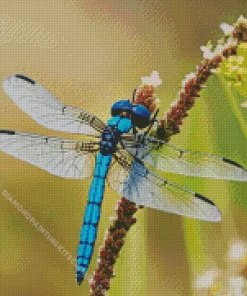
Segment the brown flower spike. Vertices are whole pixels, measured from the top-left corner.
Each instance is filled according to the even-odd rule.
[[[154,135],[159,139],[169,141],[171,136],[180,132],[179,126],[183,124],[183,119],[188,116],[188,112],[194,105],[197,98],[200,97],[200,92],[203,88],[205,83],[208,79],[219,66],[223,59],[235,54],[239,43],[247,41],[247,20],[242,17],[240,17],[234,26],[227,26],[231,28],[230,33],[226,33],[223,39],[219,41],[215,51],[211,52],[209,47],[203,47],[204,56],[204,60],[199,63],[196,72],[187,76],[183,83],[183,87],[180,92],[178,100],[172,104],[171,108],[166,114],[164,119],[159,120],[157,127],[152,131],[152,135]],[[121,249],[124,244],[124,239],[128,230],[137,221],[133,216],[136,212],[138,208],[135,203],[131,202],[124,197],[118,202],[118,207],[116,211],[116,216],[109,228],[105,241],[105,245],[100,249],[99,262],[97,267],[90,282],[90,296],[103,296],[110,287],[110,280],[114,277],[113,272],[113,267],[119,255]],[[145,83],[136,91],[135,104],[143,104],[153,113],[157,108],[157,104],[154,92],[154,85]],[[246,272],[244,269],[243,276],[246,277]]]

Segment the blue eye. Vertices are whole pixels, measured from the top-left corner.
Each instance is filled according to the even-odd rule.
[[[131,118],[135,126],[139,127],[140,128],[144,128],[149,125],[150,116],[150,112],[145,106],[141,105],[133,105],[131,110],[132,112],[132,116]]]
[[[127,100],[121,100],[116,102],[112,105],[111,110],[112,117],[113,116],[115,116],[120,114],[121,112],[126,111],[130,111],[132,107],[132,104]]]

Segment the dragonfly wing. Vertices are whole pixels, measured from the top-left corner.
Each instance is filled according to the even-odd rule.
[[[134,161],[130,161],[125,157],[116,155],[117,161],[112,166],[108,174],[108,181],[110,186],[121,195],[136,203],[136,204],[172,213],[204,220],[217,222],[221,220],[221,215],[218,209],[213,202],[205,197],[167,180],[155,174],[147,169],[142,163]]]
[[[5,91],[9,96],[21,109],[32,117],[36,121],[40,124],[48,128],[58,131],[62,131],[71,133],[91,135],[98,136],[103,131],[105,124],[100,119],[78,108],[65,105],[43,87],[33,80],[23,75],[17,74],[9,77],[4,81],[3,86]]]
[[[144,162],[160,170],[180,174],[193,176],[214,178],[219,179],[243,181],[247,181],[247,171],[239,164],[229,159],[210,154],[188,150],[184,150],[168,143],[163,142],[147,136],[145,139],[144,143],[138,143],[134,144],[129,141],[125,141],[124,144],[127,151]]]
[[[0,130],[0,150],[17,158],[32,164],[52,174],[60,177],[78,179],[91,177],[95,163],[95,153],[98,151],[99,145],[98,143],[77,141],[58,138],[48,137],[25,133],[4,130]]]

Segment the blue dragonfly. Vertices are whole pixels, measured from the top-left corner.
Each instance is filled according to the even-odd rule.
[[[221,221],[221,213],[214,203],[207,198],[160,176],[147,167],[150,166],[163,171],[192,176],[204,177],[243,181],[247,181],[247,171],[239,164],[229,159],[205,153],[182,149],[173,145],[150,136],[149,132],[155,120],[157,112],[153,115],[142,105],[136,105],[128,100],[121,100],[114,103],[111,108],[111,117],[106,124],[95,116],[78,108],[65,105],[43,87],[32,79],[20,74],[16,74],[7,78],[3,84],[4,90],[18,106],[40,124],[47,128],[59,131],[90,136],[90,140],[75,140],[52,137],[7,130],[0,130],[0,150],[22,160],[30,163],[56,176],[75,179],[81,179],[93,177],[84,214],[83,224],[80,233],[80,239],[77,254],[76,281],[81,284],[88,269],[97,235],[97,228],[100,218],[100,213],[106,181],[114,191],[139,205],[181,215],[214,222]]]

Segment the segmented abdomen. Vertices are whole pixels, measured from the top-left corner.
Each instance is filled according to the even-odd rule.
[[[81,284],[84,278],[88,268],[93,251],[94,245],[96,240],[97,232],[97,228],[100,216],[101,205],[104,193],[105,184],[105,180],[109,167],[111,161],[112,155],[104,155],[100,152],[97,157],[93,181],[92,181],[88,196],[88,203],[85,210],[84,217],[83,225],[81,229],[80,236],[80,240],[78,248],[77,257],[77,266],[76,275],[77,283]]]

